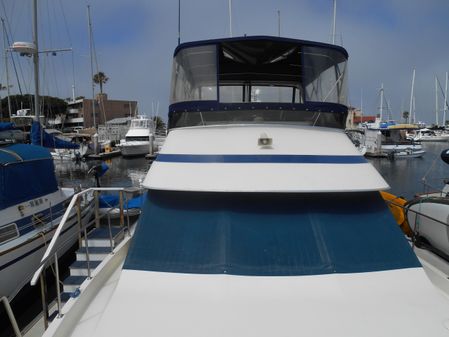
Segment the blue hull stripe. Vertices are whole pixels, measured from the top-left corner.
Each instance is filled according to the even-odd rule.
[[[159,162],[186,163],[261,163],[310,164],[363,164],[368,162],[362,155],[206,155],[184,154],[159,154],[155,160]]]
[[[44,243],[40,245],[31,250],[16,258],[0,266],[0,271],[12,265],[21,260],[34,253],[45,246],[47,244],[45,243]],[[79,224],[75,221],[74,223],[60,233],[60,236],[64,234],[75,226]],[[50,230],[49,231],[49,232],[54,231],[57,229],[57,225]],[[75,218],[76,214],[71,216],[68,220]],[[86,215],[90,214],[89,213],[88,211],[83,217],[82,219],[84,219]],[[40,238],[42,237],[37,237]]]

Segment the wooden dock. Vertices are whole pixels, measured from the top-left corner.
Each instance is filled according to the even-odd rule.
[[[109,152],[104,152],[97,154],[91,154],[87,156],[87,159],[101,160],[111,158],[117,156],[118,156],[121,154],[121,150],[119,149],[114,150]]]

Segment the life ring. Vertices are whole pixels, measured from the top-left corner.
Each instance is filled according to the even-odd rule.
[[[401,197],[396,196],[388,192],[380,191],[382,198],[386,201],[388,206],[396,221],[402,230],[407,236],[412,237],[413,233],[410,227],[406,216],[404,207],[407,202],[407,200]]]

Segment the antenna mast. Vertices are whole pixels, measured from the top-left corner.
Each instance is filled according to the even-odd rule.
[[[180,35],[181,33],[180,34],[181,28],[180,30],[181,20],[181,2],[182,1],[178,0],[178,46],[180,43]]]
[[[332,44],[335,44],[336,28],[336,12],[337,8],[336,4],[336,0],[333,0],[333,18],[332,35]]]
[[[229,31],[230,37],[233,37],[232,28],[232,0],[228,0],[229,14]]]

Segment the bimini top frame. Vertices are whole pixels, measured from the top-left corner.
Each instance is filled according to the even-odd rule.
[[[338,46],[308,41],[265,36],[257,36],[200,41],[181,44],[176,49],[174,55],[169,112],[169,127],[250,122],[291,122],[318,126],[343,127],[347,113],[346,103],[347,99],[346,79],[348,54],[344,48]]]

